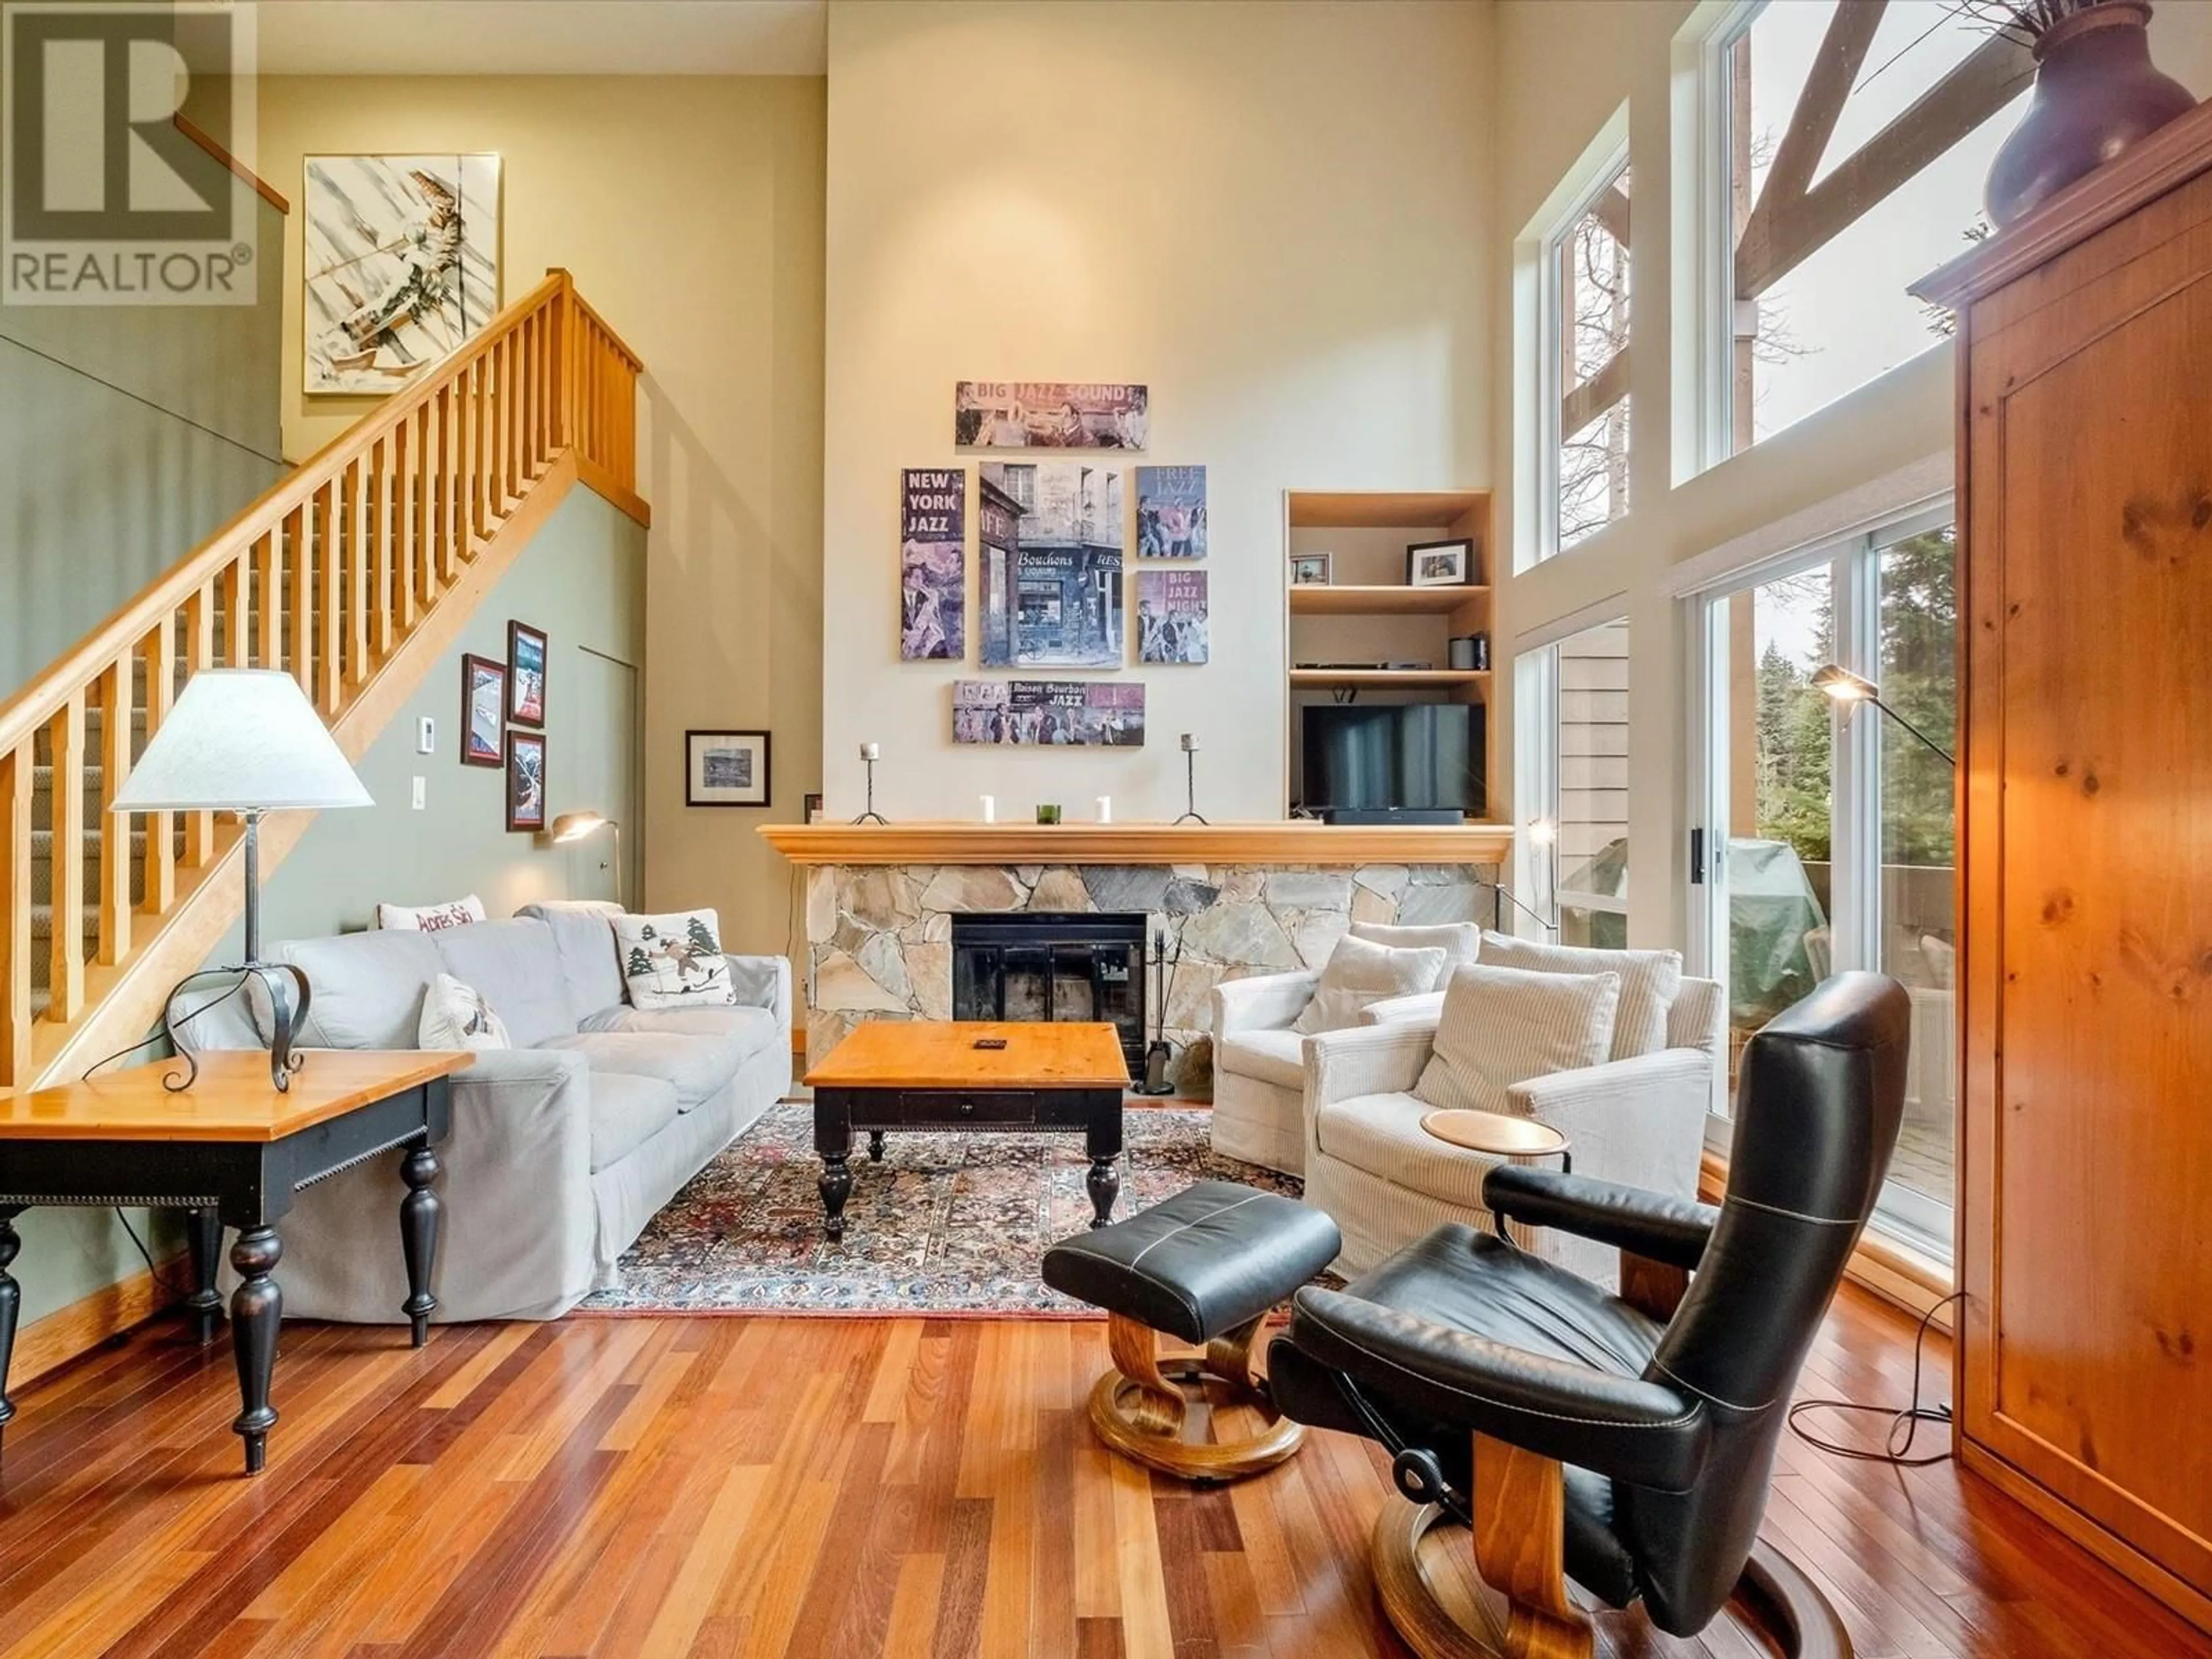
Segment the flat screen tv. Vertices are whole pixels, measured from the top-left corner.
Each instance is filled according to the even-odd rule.
[[[1303,710],[1304,805],[1314,811],[1455,810],[1480,816],[1486,806],[1484,769],[1484,709],[1480,705],[1417,704],[1403,706],[1310,705]]]

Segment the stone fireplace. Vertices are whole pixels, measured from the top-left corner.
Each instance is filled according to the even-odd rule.
[[[1321,967],[1352,921],[1409,924],[1493,921],[1494,863],[846,863],[807,861],[807,1048],[823,1055],[856,1024],[868,1019],[956,1018],[955,927],[959,920],[1036,916],[1074,922],[1109,915],[1125,919],[1143,1009],[1145,940],[1164,929],[1170,960],[1164,1019],[1176,1054],[1170,1075],[1181,1095],[1211,1094],[1210,991],[1224,979]],[[1317,828],[1296,830],[1294,845],[1322,848],[1346,833]],[[815,826],[793,833],[893,838],[900,830],[859,831]],[[1164,836],[1165,826],[1146,826],[1141,835]]]

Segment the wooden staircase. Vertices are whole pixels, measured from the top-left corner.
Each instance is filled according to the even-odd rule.
[[[635,492],[635,392],[641,362],[579,295],[559,270],[476,337],[296,470],[0,708],[0,1091],[24,1090],[70,1075],[151,1028],[168,987],[213,951],[242,908],[240,826],[203,812],[117,817],[108,807],[189,676],[208,666],[280,668],[297,678],[349,757],[358,758],[456,636],[461,625],[570,487],[580,481],[643,523],[649,515]],[[264,868],[282,860],[314,815],[292,812],[268,819],[261,834]]]

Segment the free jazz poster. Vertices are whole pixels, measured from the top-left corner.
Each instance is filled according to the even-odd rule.
[[[1137,500],[1137,555],[1147,558],[1203,558],[1208,550],[1205,466],[1140,466],[1135,469]]]
[[[1121,479],[1119,471],[1073,462],[984,464],[980,492],[984,665],[1112,668],[1125,661]]]
[[[901,568],[902,572],[901,657],[904,660],[963,659],[966,653],[963,592],[965,572],[965,469],[907,469],[902,473]]]
[[[1107,383],[959,381],[956,387],[956,447],[973,448],[1101,448],[1141,450],[1146,446],[1148,421],[1148,388],[1142,385]]]
[[[1208,660],[1208,576],[1205,570],[1143,568],[1138,574],[1138,627],[1140,662],[1155,664],[1206,664]]]
[[[1016,680],[954,682],[953,738],[958,744],[1141,746],[1144,740],[1145,686],[1138,682]]]

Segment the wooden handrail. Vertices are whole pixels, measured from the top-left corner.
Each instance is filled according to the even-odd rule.
[[[227,849],[210,813],[146,816],[143,854],[133,854],[131,822],[108,811],[137,754],[132,728],[141,716],[149,738],[166,719],[179,678],[211,666],[286,668],[327,719],[337,720],[434,608],[558,460],[635,515],[637,357],[557,269],[528,294],[271,488],[0,706],[0,1090],[21,1086],[33,1063],[34,1035],[52,1036],[84,1015],[102,975],[111,977],[149,944],[190,881]],[[35,853],[31,807],[46,770],[47,848]],[[46,950],[33,951],[34,890],[48,894]],[[48,1004],[33,1016],[33,984],[42,969]],[[102,722],[96,744],[88,735],[93,714]]]

